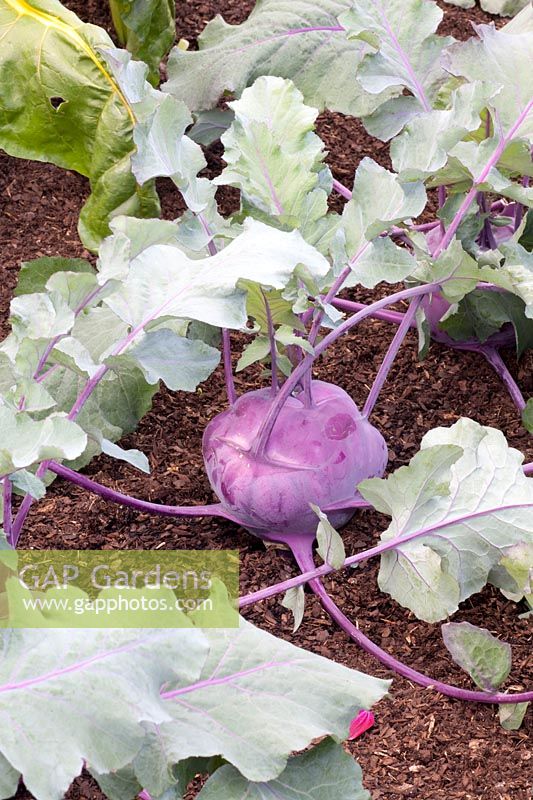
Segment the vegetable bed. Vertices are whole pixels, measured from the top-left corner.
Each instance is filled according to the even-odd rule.
[[[376,725],[348,746],[363,769],[364,784],[375,800],[394,800],[399,797],[433,800],[530,800],[533,781],[532,726],[531,708],[520,730],[508,731],[498,726],[495,706],[454,701],[394,675],[392,695],[375,707]],[[409,332],[394,364],[373,413],[373,422],[387,439],[390,473],[413,458],[425,433],[438,426],[450,426],[463,416],[500,429],[529,462],[533,460],[532,436],[522,428],[516,408],[497,375],[479,354],[455,350],[433,343],[426,359],[418,361],[416,332]],[[51,487],[44,501],[33,506],[19,545],[34,548],[240,548],[242,595],[298,574],[289,552],[275,545],[267,547],[230,521],[206,518],[193,520],[157,518],[113,504],[62,481]],[[163,389],[135,433],[121,440],[121,447],[136,447],[150,456],[151,474],[147,477],[103,455],[93,460],[84,473],[114,490],[159,503],[188,505],[211,502],[213,497],[202,463],[202,433],[210,420],[226,408],[222,367],[194,393],[173,393]],[[84,178],[49,165],[11,159],[0,152],[0,241],[6,278],[0,289],[0,304],[5,320],[20,261],[47,255],[92,258],[79,241],[76,230],[79,212],[88,191]],[[377,588],[377,564],[370,562],[358,570],[336,573],[324,582],[340,607],[382,648],[434,679],[470,689],[473,683],[452,661],[443,644],[439,626],[422,623]],[[325,613],[315,597],[307,593],[303,625],[293,634],[293,618],[276,597],[244,610],[244,615],[259,627],[318,654],[378,677],[390,678],[392,673],[348,640]],[[369,319],[338,341],[314,367],[313,378],[340,385],[361,409],[390,342],[392,325]],[[533,684],[531,619],[518,619],[516,606],[492,586],[463,603],[456,619],[486,628],[513,645],[512,690],[529,691]],[[327,160],[335,178],[346,184],[365,155],[390,169],[385,145],[381,150],[356,120],[325,111],[318,119],[317,130],[329,152]],[[217,12],[233,23],[244,20],[254,3],[234,2],[198,2],[177,11],[177,36],[192,40]],[[341,532],[348,554],[373,546],[389,519],[373,511],[358,512]],[[484,22],[494,19],[478,10],[461,10],[442,3],[445,15],[440,31],[467,39],[471,19]],[[518,364],[511,348],[503,351],[504,359],[526,398],[533,393],[533,350],[529,350]],[[84,18],[111,30],[104,3],[68,1],[66,5]],[[181,199],[169,181],[157,180],[165,219],[174,219]],[[101,798],[102,794],[87,774],[74,783],[68,798]],[[236,375],[237,394],[258,388],[262,379],[259,365]],[[206,149],[209,178],[222,172],[221,146],[215,143]],[[219,190],[220,207],[225,214],[238,209],[238,194],[228,186]],[[360,287],[344,294],[354,301],[370,303],[380,294]],[[237,335],[233,356],[235,364],[245,340]],[[340,212],[343,202],[332,194],[331,203]],[[16,797],[31,797],[21,789]]]

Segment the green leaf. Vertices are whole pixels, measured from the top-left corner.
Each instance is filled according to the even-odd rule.
[[[220,362],[220,352],[199,340],[184,338],[165,328],[147,333],[138,344],[128,350],[125,359],[132,359],[142,370],[149,384],[154,384],[161,380],[173,391],[178,390],[192,392],[196,390],[197,386],[208,378]]]
[[[519,730],[521,726],[530,703],[524,702],[526,703],[510,704],[499,704],[499,720],[502,728],[506,730]]]
[[[271,800],[304,800],[370,800],[370,794],[363,788],[361,769],[351,756],[343,750],[342,746],[327,738],[314,748],[302,754],[291,757],[285,769],[277,779],[263,783],[254,783],[247,780],[233,767],[229,765],[222,766],[209,779],[198,795],[198,800]]]
[[[435,3],[424,0],[356,0],[350,10],[340,16],[339,20],[346,30],[349,38],[367,42],[376,52],[365,57],[357,76],[358,81],[370,96],[388,92],[400,97],[405,89],[418,101],[418,111],[430,111],[439,90],[448,77],[441,66],[440,59],[442,51],[454,40],[449,38],[434,35],[444,15]],[[393,112],[397,102],[392,100],[388,102],[389,113]],[[403,114],[405,110],[405,101],[401,100],[398,104]],[[413,104],[409,108],[411,113],[417,112]]]
[[[132,130],[133,112],[99,54],[100,48],[110,48],[114,44],[103,29],[85,23],[55,0],[41,0],[33,4],[20,0],[0,0],[0,29],[4,31],[0,44],[0,145],[7,153],[18,157],[49,161],[67,169],[72,169],[89,178],[92,194],[81,213],[79,231],[85,246],[95,251],[108,230],[108,219],[118,213],[156,217],[160,205],[152,185],[140,191],[131,172],[130,157],[133,150]]]
[[[485,11],[492,14],[498,14],[502,16],[513,16],[519,12],[522,9],[529,5],[529,0],[480,0],[481,8]]]
[[[251,342],[247,344],[239,358],[236,368],[236,372],[240,372],[247,368],[253,364],[266,358],[270,355],[270,342],[268,337],[258,335]]]
[[[530,253],[533,251],[533,210],[529,210],[526,216],[525,225],[521,233],[519,240],[519,245],[523,248]]]
[[[161,723],[169,717],[159,691],[161,686],[179,675],[184,682],[196,680],[207,654],[208,645],[200,630],[167,630],[60,630],[3,630],[2,662],[0,666],[1,710],[11,721],[8,735],[3,735],[0,747],[3,758],[0,768],[0,781],[7,779],[3,765],[15,765],[18,772],[23,773],[26,788],[42,800],[60,800],[73,780],[81,771],[84,760],[97,772],[105,773],[120,769],[132,761],[144,739],[143,723]],[[60,736],[56,733],[59,712],[61,716]]]
[[[149,80],[155,87],[159,82],[159,65],[174,43],[176,26],[175,21],[175,0],[110,0],[110,8],[115,28],[120,44],[128,49],[136,60],[144,61],[149,67]]]
[[[208,24],[198,41],[199,51],[184,51],[178,47],[172,50],[168,66],[169,80],[163,88],[185,102],[192,111],[212,109],[226,90],[238,96],[260,76],[266,74],[291,79],[302,93],[306,102],[320,110],[327,108],[356,116],[371,113],[382,98],[368,97],[354,78],[367,47],[360,42],[348,42],[336,18],[352,4],[350,0],[262,0],[242,25],[229,25],[219,16]]]
[[[240,630],[205,630],[210,646],[209,656],[198,681],[178,680],[170,690],[176,692],[174,699],[170,697],[165,707],[173,719],[159,727],[160,745],[175,763],[194,755],[220,755],[235,766],[250,781],[269,781],[278,777],[285,767],[290,753],[307,747],[313,739],[329,734],[342,738],[346,737],[350,721],[357,709],[367,708],[385,695],[388,683],[358,673],[326,659],[306,652],[268,634],[241,620]],[[246,734],[246,747],[242,747],[242,736]]]
[[[514,595],[513,599],[519,600],[525,598],[529,600],[533,599],[533,541],[523,541],[507,549],[500,563],[512,580],[514,586],[510,587]],[[504,591],[505,596],[509,596],[509,591]]]
[[[508,280],[510,290],[521,298],[525,304],[525,316],[533,320],[533,253],[528,252],[522,245],[509,242],[500,246],[501,251],[505,257],[505,261],[499,271],[500,275],[500,279]]]
[[[112,261],[100,266],[99,281],[103,285],[109,278],[122,278],[123,282],[104,301],[114,313],[129,325],[138,326],[166,317],[194,319],[225,328],[244,328],[246,323],[245,293],[237,287],[240,278],[278,289],[284,288],[302,272],[298,265],[304,265],[303,275],[307,274],[315,279],[328,273],[329,265],[325,258],[303,240],[297,231],[286,233],[250,219],[245,222],[243,233],[238,236],[223,250],[211,257],[191,260],[179,248],[166,245],[155,245],[147,248],[128,264],[120,263],[118,274]]]
[[[14,296],[44,292],[46,288],[47,281],[53,275],[59,272],[84,273],[89,273],[94,274],[94,270],[90,263],[84,259],[80,259],[56,257],[42,257],[34,260],[22,262],[19,273],[17,285],[14,291]]]
[[[210,111],[205,111],[195,115],[195,123],[188,132],[188,136],[194,141],[201,145],[208,146],[219,139],[228,129],[231,125],[234,119],[233,111],[220,109],[214,109]]]
[[[531,107],[533,92],[533,75],[528,65],[531,49],[531,37],[529,32],[511,31],[504,29],[497,30],[493,25],[480,25],[476,27],[477,36],[465,42],[455,44],[447,51],[445,65],[452,74],[465,78],[471,82],[478,80],[484,82],[491,93],[489,107],[496,132],[500,135],[516,137],[526,137],[531,141],[533,134],[533,115],[526,110]]]
[[[458,341],[465,341],[471,338],[475,338],[482,342],[486,341],[491,335],[499,331],[504,324],[513,323],[517,339],[517,350],[519,357],[527,349],[533,347],[533,323],[525,315],[524,303],[520,298],[511,294],[492,291],[475,290],[461,300],[455,313],[441,320],[439,327],[447,332],[450,336]]]
[[[319,519],[316,536],[318,545],[317,552],[319,556],[323,559],[324,563],[329,565],[336,569],[340,569],[343,564],[346,557],[344,545],[342,538],[329,521],[326,515],[322,512],[318,506],[311,504],[311,507]]]
[[[493,692],[502,685],[510,674],[512,658],[510,645],[501,641],[492,635],[488,630],[472,625],[466,621],[461,623],[449,623],[442,625],[441,630],[444,642],[454,661],[469,674],[478,687],[487,692]]]
[[[147,456],[137,449],[131,449],[125,450],[114,443],[106,439],[102,439],[100,443],[102,452],[111,457],[125,462],[150,475],[150,465]]]
[[[14,332],[20,337],[24,336],[33,339],[48,339],[68,333],[74,324],[74,314],[62,296],[58,292],[25,294],[13,299],[10,306],[11,321]]]
[[[294,619],[293,633],[295,633],[299,628],[303,620],[305,609],[305,593],[303,585],[288,589],[285,593],[281,603],[282,606],[292,612]]]
[[[473,82],[462,86],[452,93],[448,109],[433,110],[419,116],[406,124],[405,129],[391,144],[391,159],[394,168],[404,180],[423,180],[431,176],[446,165],[449,151],[468,134],[480,127],[480,115],[486,104],[486,90],[480,82]]]
[[[0,406],[0,428],[2,432],[2,438],[0,442],[0,475],[26,468],[46,459],[72,459],[77,457],[84,451],[87,441],[87,437],[79,425],[70,421],[60,414],[52,414],[42,421],[34,421],[24,412],[16,412],[5,406]]]
[[[461,602],[485,586],[508,548],[533,537],[533,481],[525,476],[522,469],[523,455],[509,446],[501,432],[464,418],[449,428],[435,428],[423,438],[420,452],[405,466],[397,470],[387,479],[372,479],[359,484],[358,489],[376,509],[393,517],[391,524],[382,537],[383,542],[395,541],[395,547],[382,555],[378,581],[380,588],[425,621],[435,622],[453,614]],[[401,541],[419,532],[426,532],[412,541]]]
[[[290,80],[269,76],[258,78],[252,86],[244,91],[240,100],[228,104],[235,113],[235,119],[230,128],[221,138],[225,148],[224,159],[228,165],[214,183],[218,185],[231,185],[240,189],[244,207],[258,209],[263,213],[279,219],[280,224],[301,228],[304,224],[315,227],[318,220],[327,213],[327,193],[321,186],[319,172],[324,170],[325,147],[314,131],[314,123],[319,111],[304,104],[302,95]],[[309,209],[315,210],[309,219]]]
[[[388,237],[378,238],[379,234],[393,225],[420,214],[426,204],[426,194],[422,183],[401,183],[395,174],[385,169],[369,158],[364,158],[358,166],[354,182],[352,199],[344,206],[341,227],[344,238],[344,248],[353,272],[351,282],[360,283],[370,289],[382,281],[393,283],[403,280],[415,269],[416,261],[406,249],[397,247]]]
[[[9,478],[14,487],[24,494],[30,494],[33,498],[38,500],[44,497],[46,493],[46,488],[44,482],[38,478],[32,473],[24,469],[22,469],[12,474]]]

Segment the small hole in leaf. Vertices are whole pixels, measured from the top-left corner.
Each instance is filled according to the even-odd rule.
[[[51,97],[50,99],[50,103],[55,110],[59,109],[61,105],[65,103],[65,100],[61,97]]]

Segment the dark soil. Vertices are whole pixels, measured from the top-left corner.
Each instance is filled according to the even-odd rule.
[[[375,800],[531,800],[533,783],[532,712],[519,732],[507,732],[499,727],[494,707],[456,702],[395,677],[391,697],[376,707],[376,727],[348,746],[363,768],[365,784]],[[34,548],[240,548],[243,594],[294,575],[295,567],[285,552],[269,548],[235,525],[219,520],[170,521],[131,512],[57,481],[44,500],[33,507],[21,545]],[[480,357],[434,345],[424,363],[417,362],[415,336],[409,335],[376,408],[374,421],[389,441],[391,470],[404,463],[416,452],[424,432],[439,425],[449,426],[462,415],[502,429],[511,444],[533,460],[533,441],[521,427],[516,410],[497,376]],[[196,394],[160,393],[136,433],[123,443],[148,453],[153,471],[149,478],[103,456],[95,460],[86,470],[95,479],[114,488],[154,501],[178,504],[211,502],[212,498],[201,460],[201,436],[207,421],[224,407],[223,377],[219,370]],[[86,179],[50,165],[11,159],[0,152],[0,250],[4,275],[0,291],[0,311],[5,334],[9,302],[20,262],[44,255],[86,256],[76,232],[77,216],[88,191]],[[345,612],[386,650],[438,679],[469,687],[469,680],[450,662],[441,640],[440,627],[423,624],[376,589],[376,564],[369,564],[350,575],[343,573],[328,581],[328,587]],[[275,598],[246,613],[257,625],[315,652],[355,668],[384,677],[392,677],[382,666],[360,651],[331,622],[315,599],[309,596],[303,625],[294,636],[290,617]],[[317,365],[316,374],[345,388],[359,405],[363,401],[393,333],[385,323],[370,322],[344,340]],[[513,645],[514,661],[510,684],[517,690],[533,686],[532,625],[517,618],[517,607],[490,588],[464,604],[454,619],[484,626]],[[368,154],[387,166],[387,150],[369,138],[358,121],[325,112],[319,120],[319,130],[330,152],[328,160],[337,178],[349,182],[360,159]],[[178,2],[177,37],[193,40],[207,21],[220,11],[229,22],[241,22],[254,5],[248,0]],[[376,513],[358,513],[343,532],[348,554],[372,544],[388,522]],[[478,10],[466,12],[443,3],[446,14],[441,30],[464,39],[470,34],[470,20],[489,22],[491,18]],[[70,0],[66,4],[85,19],[109,27],[107,4],[101,0]],[[532,352],[518,364],[510,351],[505,358],[526,394],[533,393]],[[103,797],[89,777],[77,779],[68,796],[73,800]],[[160,182],[165,216],[173,217],[180,205],[172,188]],[[252,369],[236,377],[239,393],[258,385],[259,374]],[[222,168],[220,146],[214,145],[207,153],[210,172]],[[228,192],[220,198],[226,213],[235,208],[236,193]],[[371,294],[363,291],[358,296],[366,301]],[[30,797],[22,789],[16,797]]]

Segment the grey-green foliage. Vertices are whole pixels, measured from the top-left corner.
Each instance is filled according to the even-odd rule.
[[[464,669],[472,678],[479,688],[488,692],[494,691],[505,682],[510,673],[512,657],[510,645],[494,637],[488,630],[472,625],[466,621],[461,623],[448,623],[442,626],[442,634],[445,645],[456,663]]]
[[[227,166],[219,177],[214,180],[215,185],[232,185],[241,189],[241,205],[244,212],[265,219],[277,219],[281,226],[300,229],[304,238],[325,251],[336,227],[336,220],[334,214],[325,219],[328,209],[327,199],[331,186],[331,174],[324,164],[325,150],[322,140],[314,133],[314,124],[319,111],[304,104],[302,95],[291,81],[276,77],[259,77],[252,86],[244,91],[240,100],[229,104],[235,113],[235,119],[228,131],[221,136],[225,149],[224,156]]]
[[[160,63],[171,47],[174,42],[176,33],[175,16],[175,0],[109,0],[111,14],[120,45],[126,47],[132,54],[134,58],[145,62],[149,67],[149,79],[153,85],[157,85],[160,79],[159,70]]]
[[[277,779],[263,783],[256,783],[248,781],[234,768],[228,765],[221,767],[209,779],[198,795],[198,800],[269,800],[276,798],[280,800],[361,800],[370,800],[370,793],[363,788],[361,769],[339,744],[330,739],[326,739],[313,750],[290,758],[285,769]]]
[[[131,172],[133,112],[98,52],[100,48],[113,47],[112,41],[103,29],[83,22],[56,0],[41,0],[37,5],[0,0],[0,106],[0,145],[9,155],[51,162],[65,168],[74,170],[89,178],[92,193],[82,209],[79,225],[80,237],[89,249],[95,250],[108,231],[109,218],[119,213],[143,216],[156,216],[160,208],[152,182],[139,188]]]
[[[529,4],[531,0],[480,0],[480,5],[483,10],[489,13],[504,16],[513,16]],[[448,3],[466,9],[474,8],[476,4],[476,0],[444,0]]]
[[[394,547],[382,555],[379,579],[380,588],[425,621],[436,622],[456,612],[460,602],[482,589],[487,582],[494,582],[501,588],[512,591],[517,585],[509,575],[505,578],[498,566],[508,547],[533,540],[533,481],[522,472],[523,455],[508,446],[502,432],[462,418],[450,428],[435,428],[423,438],[420,451],[408,465],[397,470],[387,479],[372,479],[359,485],[360,493],[379,510],[393,518],[381,541],[394,543]]]
[[[389,684],[347,669],[326,659],[315,656],[261,631],[242,620],[240,630],[204,631],[211,648],[195,686],[179,679],[168,687],[169,699],[165,706],[173,719],[157,726],[157,736],[152,737],[143,756],[146,770],[143,774],[144,788],[161,790],[161,757],[175,764],[192,756],[222,756],[250,781],[272,781],[285,769],[289,754],[307,746],[311,740],[329,733],[340,739],[346,738],[351,718],[359,708],[367,708],[383,696]]]
[[[274,780],[285,770],[290,753],[308,746],[315,737],[329,733],[344,739],[354,709],[370,706],[385,694],[389,683],[363,675],[285,643],[243,621],[238,629],[202,631],[183,619],[184,628],[168,630],[3,630],[1,639],[2,659],[0,666],[0,715],[4,721],[0,738],[0,797],[9,798],[15,791],[21,772],[28,789],[40,800],[60,800],[75,776],[81,772],[84,762],[115,798],[134,798],[142,785],[157,797],[173,787],[188,760],[204,753],[224,756],[250,779]],[[316,771],[336,759],[347,775],[360,779],[360,773],[334,750],[325,759],[324,748],[308,754],[308,768]],[[291,696],[284,694],[288,685],[292,686]],[[291,761],[290,774],[298,776]],[[60,718],[61,736],[56,734]]]
[[[219,15],[208,24],[198,40],[199,50],[190,52],[175,48],[171,53],[168,66],[169,79],[163,88],[186,103],[192,111],[212,109],[225,91],[239,95],[261,75],[271,75],[292,79],[308,103],[321,110],[325,107],[357,116],[369,114],[377,104],[376,99],[364,92],[354,77],[368,47],[362,42],[348,42],[336,18],[351,6],[350,0],[262,0],[242,25],[229,25]]]

